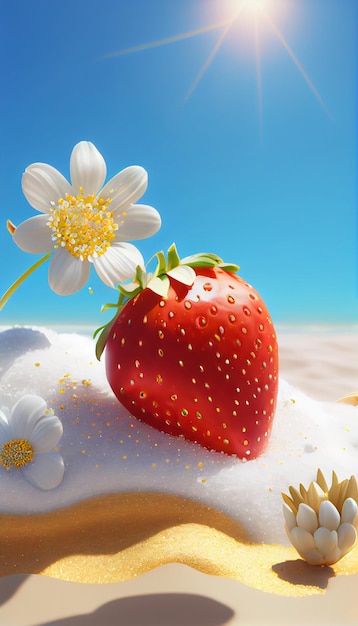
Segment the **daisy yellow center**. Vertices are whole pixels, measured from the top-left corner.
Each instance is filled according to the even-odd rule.
[[[60,198],[57,205],[53,206],[50,210],[47,224],[52,231],[52,239],[55,244],[55,248],[63,247],[73,256],[82,260],[92,256],[97,257],[103,255],[110,246],[118,227],[114,220],[113,214],[109,209],[111,198],[105,200],[93,194],[85,196],[81,187],[79,194],[75,196],[67,194],[65,198]]]
[[[0,449],[0,464],[7,470],[13,467],[20,469],[31,462],[34,456],[33,448],[29,441],[25,439],[16,439],[3,443]]]

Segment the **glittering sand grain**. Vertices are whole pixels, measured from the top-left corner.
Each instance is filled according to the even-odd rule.
[[[304,596],[321,593],[326,589],[329,579],[340,574],[358,573],[358,547],[333,567],[313,567],[298,559],[295,550],[288,546],[252,544],[238,523],[214,509],[193,501],[170,495],[151,493],[115,494],[86,501],[60,511],[38,515],[2,516],[0,520],[5,548],[0,570],[1,577],[16,574],[36,573],[69,581],[87,583],[110,583],[127,581],[168,563],[180,563],[191,567],[202,573],[234,579],[257,589],[283,596]]]

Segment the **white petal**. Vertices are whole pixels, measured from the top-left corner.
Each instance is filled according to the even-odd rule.
[[[188,286],[192,286],[194,282],[196,276],[195,272],[193,268],[189,266],[185,266],[180,265],[167,272],[167,275],[181,283]]]
[[[357,532],[353,525],[347,523],[343,523],[338,529],[337,533],[338,535],[338,545],[343,555],[351,549],[354,545],[357,539]]]
[[[286,502],[283,505],[283,512],[285,520],[287,527],[287,532],[291,530],[292,528],[296,526],[296,518],[291,508],[288,506]]]
[[[313,536],[304,529],[296,526],[288,534],[288,535],[293,545],[296,549],[300,556],[304,559],[309,563],[313,565],[321,565],[323,562],[323,557],[317,549],[314,541]]]
[[[34,461],[22,469],[22,472],[27,480],[36,487],[43,490],[48,490],[56,488],[62,481],[64,473],[64,465],[62,457],[57,452],[50,452],[52,453],[41,454],[35,457]]]
[[[340,523],[340,516],[338,511],[330,500],[326,500],[321,503],[319,511],[319,521],[320,525],[331,531],[337,529]]]
[[[317,517],[315,511],[311,507],[304,503],[300,503],[296,517],[297,525],[303,528],[313,535],[318,526],[318,522]]]
[[[32,207],[42,212],[48,212],[51,208],[51,201],[57,204],[59,199],[65,197],[66,193],[72,194],[72,188],[68,182],[58,170],[47,164],[40,163],[36,163],[29,166],[25,171],[22,177],[22,189],[25,196]]]
[[[118,225],[118,229],[116,232],[116,240],[121,241],[136,240],[145,238],[151,236],[157,232],[161,225],[161,219],[157,210],[151,206],[145,205],[134,204],[129,206],[124,215],[121,213],[116,212],[114,216],[114,220]],[[109,209],[112,209],[111,204]]]
[[[138,249],[133,245],[128,243],[121,243],[117,242],[110,246],[104,254],[99,257],[91,259],[98,275],[106,285],[113,287],[117,284],[135,276],[137,265],[144,267],[144,261],[142,256]]]
[[[130,166],[120,172],[107,183],[101,191],[99,195],[106,199],[110,198],[113,200],[110,205],[111,211],[116,212],[120,209],[125,210],[132,204],[134,204],[144,193],[147,187],[148,181],[148,176],[146,170],[139,166]]]
[[[9,419],[9,423],[13,439],[19,438],[26,439],[30,441],[36,424],[42,417],[47,409],[47,404],[44,399],[39,396],[26,394],[19,399],[13,407]]]
[[[49,282],[51,289],[59,295],[70,295],[77,292],[85,285],[88,280],[90,271],[90,266],[88,260],[81,261],[80,259],[73,257],[66,249],[59,248],[51,260],[49,268]]]
[[[81,141],[73,149],[70,160],[70,170],[72,186],[77,194],[82,186],[84,195],[96,194],[103,184],[106,176],[106,164],[103,157],[97,149],[91,142]]]
[[[314,549],[307,550],[305,554],[301,555],[306,561],[308,563],[312,565],[322,565],[325,563],[324,558],[321,554],[317,549],[318,548],[312,548]]]
[[[48,452],[54,448],[62,436],[63,432],[63,427],[59,418],[55,415],[47,414],[42,417],[35,425],[30,440],[30,442],[33,447],[35,455]]]
[[[331,565],[337,562],[343,555],[339,547],[337,546],[334,548],[329,552],[325,555],[323,563],[325,565]]]
[[[341,523],[347,523],[354,524],[357,516],[358,510],[358,506],[356,501],[352,498],[347,498],[344,502],[342,509],[341,518]]]
[[[10,440],[11,438],[11,434],[8,423],[8,420],[5,414],[1,411],[0,412],[0,445],[1,445],[5,442]]]
[[[54,243],[51,238],[52,234],[51,230],[47,225],[48,219],[48,215],[37,215],[21,223],[16,229],[13,235],[13,239],[20,248],[26,252],[37,254],[49,252],[54,248]]]
[[[325,557],[328,553],[336,548],[338,543],[338,536],[336,531],[334,530],[331,531],[324,527],[321,527],[316,530],[314,534],[314,538],[316,546],[320,553]]]
[[[295,526],[290,532],[290,538],[292,543],[302,557],[306,552],[315,548],[315,543],[312,535],[302,528]]]
[[[0,414],[1,414],[3,419],[7,420],[10,414],[10,410],[7,406],[3,405],[0,408]]]

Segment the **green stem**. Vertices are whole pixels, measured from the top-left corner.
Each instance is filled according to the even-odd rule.
[[[0,300],[0,312],[13,294],[24,281],[39,267],[51,257],[52,251],[42,257],[14,282],[9,288],[3,295]]]

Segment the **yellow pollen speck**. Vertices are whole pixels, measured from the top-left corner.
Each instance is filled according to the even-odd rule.
[[[109,211],[110,199],[97,198],[95,194],[85,196],[81,187],[79,193],[75,196],[67,194],[65,198],[59,198],[57,205],[50,209],[47,225],[52,232],[52,238],[55,248],[63,247],[73,256],[82,260],[92,256],[97,257],[103,255],[110,246],[118,226],[114,221],[113,213]]]
[[[31,462],[34,456],[33,452],[33,448],[29,441],[25,439],[16,439],[3,443],[0,449],[0,464],[7,470],[13,467],[20,469]]]
[[[41,365],[40,362],[35,362],[34,365],[35,367],[39,367]]]

